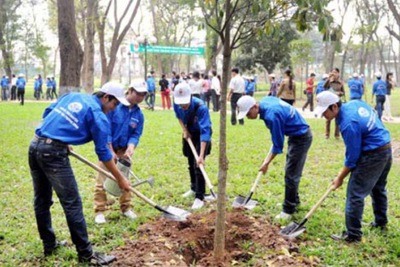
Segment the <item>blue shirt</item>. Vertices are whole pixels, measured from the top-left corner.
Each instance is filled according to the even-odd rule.
[[[26,84],[26,82],[24,78],[20,77],[19,77],[16,82],[16,87],[19,89],[24,89]]]
[[[49,79],[47,79],[46,82],[46,87],[48,88],[52,88],[53,84],[51,80]]]
[[[373,85],[373,89],[372,93],[374,96],[374,94],[378,96],[381,95],[386,95],[387,91],[387,83],[384,81],[380,79],[378,79]]]
[[[253,80],[252,82],[248,82],[247,86],[246,87],[246,93],[253,92],[255,91],[255,86],[256,84]]]
[[[38,136],[51,138],[67,144],[78,145],[84,144],[93,140],[95,145],[95,150],[100,161],[108,161],[112,159],[112,154],[106,141],[110,131],[110,125],[106,116],[103,112],[101,103],[99,97],[77,93],[70,93],[62,96],[59,100],[48,107],[43,114],[43,122],[38,127],[35,132]]]
[[[37,91],[40,89],[40,83],[38,79],[36,79],[34,83],[34,90]]]
[[[156,87],[155,80],[153,77],[149,77],[146,82],[147,84],[147,88],[148,92],[155,92]]]
[[[317,95],[321,92],[325,90],[325,88],[323,86],[326,80],[327,79],[323,79],[319,82],[318,83],[316,87],[316,92],[315,90],[316,95]]]
[[[350,101],[346,104],[343,104],[336,120],[339,126],[346,147],[345,162],[344,161],[345,166],[351,169],[356,166],[362,152],[363,151],[369,151],[380,147],[390,142],[390,134],[376,114],[366,102],[362,101]]]
[[[284,144],[284,136],[299,136],[307,133],[309,129],[309,126],[304,119],[300,114],[294,107],[283,101],[278,98],[269,96],[263,98],[259,103],[259,107],[260,119],[264,120],[267,127],[270,130],[272,142],[273,144],[272,153],[277,154],[282,153]]]
[[[348,84],[350,92],[350,99],[361,99],[364,92],[363,91],[363,86],[362,82],[358,79],[353,78],[348,81]]]
[[[57,84],[55,79],[52,79],[52,88],[56,88],[56,86]]]
[[[192,133],[200,133],[200,141],[205,142],[211,141],[212,130],[211,128],[212,124],[211,123],[208,109],[204,102],[196,97],[192,97],[192,99],[188,110],[184,110],[178,105],[174,103],[174,109],[176,117],[181,120],[186,125],[189,132]]]
[[[122,148],[126,148],[129,144],[133,144],[136,148],[138,144],[143,131],[144,120],[144,116],[138,104],[131,108],[130,107],[119,104],[115,110],[108,113],[107,117],[111,125],[111,131],[108,137],[108,143],[112,143],[114,149]]]
[[[8,87],[8,82],[9,84],[8,79],[9,78],[4,78],[6,77],[2,78],[1,82],[1,86],[4,87]]]

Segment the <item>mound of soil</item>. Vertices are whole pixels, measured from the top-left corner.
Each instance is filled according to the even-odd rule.
[[[118,259],[112,266],[202,266],[206,267],[227,266],[235,266],[251,262],[251,266],[274,266],[278,267],[297,266],[318,266],[319,258],[308,258],[300,256],[297,242],[284,240],[279,234],[279,228],[273,225],[264,217],[253,217],[245,214],[244,210],[237,209],[226,213],[226,232],[225,259],[221,262],[215,262],[212,254],[216,212],[212,211],[207,214],[193,214],[184,222],[169,221],[163,218],[140,226],[138,230],[139,239],[135,240],[127,240],[125,246],[117,248],[112,254]]]

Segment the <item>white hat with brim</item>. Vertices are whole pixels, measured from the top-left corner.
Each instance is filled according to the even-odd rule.
[[[129,87],[132,88],[137,92],[142,93],[146,93],[148,92],[147,87],[147,83],[143,80],[139,80],[137,81],[133,81],[130,85]]]
[[[316,96],[317,105],[316,108],[314,112],[317,117],[321,117],[322,115],[328,108],[330,106],[333,104],[338,103],[340,99],[336,94],[329,91],[324,91],[320,93]]]
[[[238,113],[238,118],[239,120],[245,118],[248,113],[250,110],[256,103],[255,99],[252,97],[247,95],[240,97],[240,98],[237,103]]]
[[[100,90],[100,91],[113,96],[122,104],[126,106],[129,106],[130,104],[126,99],[124,93],[124,88],[121,84],[113,82],[109,82],[105,84],[104,84]]]
[[[182,82],[184,83],[179,83],[174,89],[174,100],[175,104],[179,105],[184,104],[189,104],[191,100],[191,90],[190,86],[186,83]]]

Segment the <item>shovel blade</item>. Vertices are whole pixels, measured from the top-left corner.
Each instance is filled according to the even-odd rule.
[[[300,226],[299,224],[295,222],[291,222],[291,223],[280,231],[279,234],[284,237],[288,239],[293,239],[302,234],[306,229],[304,225]]]
[[[250,210],[254,208],[258,203],[258,201],[252,200],[250,198],[247,202],[247,198],[248,197],[246,197],[239,195],[240,196],[236,196],[233,203],[232,202],[232,207],[237,208],[241,207],[245,207],[245,208]]]
[[[187,211],[176,207],[170,206],[166,207],[168,208],[164,208],[163,216],[168,219],[170,220],[179,221],[185,221],[190,214],[191,216],[191,213]]]

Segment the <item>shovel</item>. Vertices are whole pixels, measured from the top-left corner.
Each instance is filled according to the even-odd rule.
[[[258,201],[252,200],[251,199],[252,196],[263,173],[261,170],[258,174],[256,179],[247,197],[241,196],[243,195],[236,196],[232,205],[235,208],[244,207],[251,210],[252,209],[258,204]]]
[[[176,221],[185,221],[186,219],[191,213],[182,209],[170,206],[169,205],[166,209],[156,204],[155,202],[148,198],[140,192],[132,187],[130,187],[130,191],[131,191],[136,195],[147,203],[163,213],[164,217]],[[82,162],[86,164],[94,169],[99,172],[100,172],[109,178],[115,181],[117,181],[116,180],[112,174],[104,170],[73,151],[70,151],[70,154]]]
[[[306,230],[305,226],[304,226],[308,220],[315,211],[322,203],[333,189],[333,187],[330,187],[320,199],[312,208],[306,215],[302,221],[300,223],[292,222],[278,233],[288,239],[293,239],[300,235],[301,234]]]
[[[217,197],[216,193],[213,191],[213,187],[208,176],[206,172],[203,164],[199,164],[199,167],[202,173],[206,183],[210,190],[210,192],[214,199],[218,198]],[[197,161],[199,157],[196,150],[194,145],[190,137],[189,137],[186,139],[189,145],[196,160]]]

